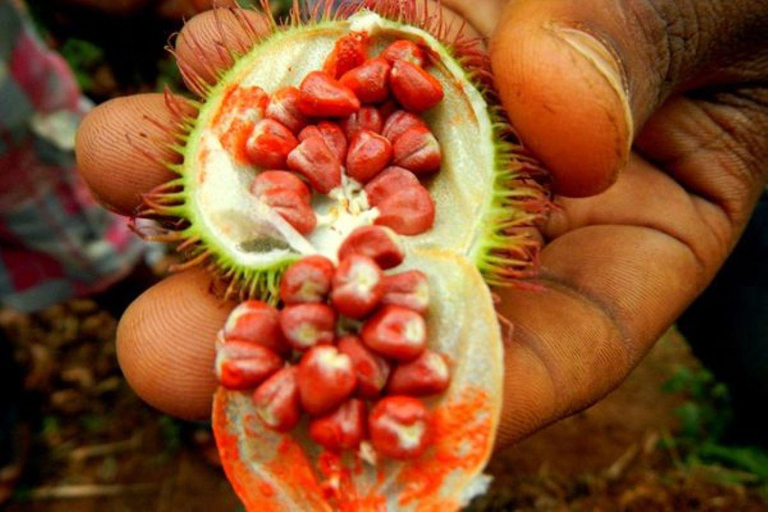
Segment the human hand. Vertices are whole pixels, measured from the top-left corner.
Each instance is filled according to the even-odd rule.
[[[767,47],[758,37],[768,14],[759,1],[710,2],[704,7],[693,1],[626,2],[630,6],[587,0],[532,0],[511,2],[443,0],[448,7],[465,16],[478,32],[489,36],[504,10],[491,50],[501,96],[522,139],[552,171],[556,192],[579,196],[596,195],[616,181],[608,191],[587,199],[556,199],[560,207],[542,229],[547,243],[541,254],[541,291],[505,290],[501,310],[516,325],[514,339],[506,348],[505,402],[498,444],[511,443],[550,423],[590,405],[617,386],[661,334],[707,284],[732,248],[765,182],[768,145],[761,135],[768,125],[768,93],[758,85],[768,77]],[[127,310],[118,330],[118,353],[126,377],[139,394],[152,405],[177,416],[192,418],[208,416],[215,382],[211,371],[215,336],[231,308],[209,294],[209,277],[199,269],[176,274],[148,291]],[[177,157],[161,144],[172,129],[172,117],[161,95],[142,95],[116,100],[100,107],[85,121],[78,139],[78,156],[83,173],[97,197],[114,210],[129,215],[139,203],[139,195],[172,178],[161,164],[149,164],[146,152],[165,162]],[[212,82],[211,62],[222,69],[232,64],[226,53],[217,51],[218,29],[211,13],[193,18],[179,37],[177,52],[184,58],[205,50],[207,58],[186,58],[197,74]],[[245,48],[251,39],[235,20],[223,15],[228,47]],[[611,42],[618,60],[578,32],[553,28],[582,27]],[[264,26],[257,14],[249,14],[255,27]],[[637,154],[629,153],[635,131]],[[148,125],[147,116],[161,123]]]

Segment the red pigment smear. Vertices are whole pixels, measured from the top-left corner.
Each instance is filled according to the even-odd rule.
[[[323,67],[323,71],[332,77],[338,79],[346,72],[364,63],[367,57],[367,53],[369,44],[369,35],[365,32],[351,32],[351,33],[338,39],[335,44],[333,49],[327,57]]]
[[[227,476],[235,491],[248,511],[273,512],[285,510],[284,500],[273,486],[259,478],[242,458],[238,442],[238,436],[230,433],[230,426],[226,408],[231,405],[227,391],[219,389],[214,404],[213,425],[222,462]],[[331,510],[328,505],[320,502],[323,491],[312,470],[310,462],[301,446],[289,436],[285,435],[280,443],[277,456],[271,460],[251,461],[258,464],[286,488],[298,491],[306,506],[313,510]],[[258,419],[251,414],[244,417],[244,431],[249,443],[263,444],[267,442],[258,430],[251,426]]]
[[[227,426],[226,406],[228,401],[222,395],[220,390],[214,404],[213,425],[219,452],[225,472],[235,491],[247,507],[258,502],[259,510],[266,512],[276,512],[280,510],[280,503],[275,500],[275,494],[271,487],[268,492],[264,492],[266,483],[260,480],[248,470],[248,466],[240,459],[237,436],[229,433]]]
[[[437,506],[448,508],[459,508],[456,503],[448,503],[437,498],[437,494],[447,476],[457,470],[470,471],[483,464],[491,448],[491,414],[492,402],[485,391],[471,388],[464,391],[460,397],[434,411],[433,421],[434,451],[418,460],[406,464],[398,477],[398,481],[403,485],[403,491],[398,503],[405,506],[415,501],[420,503],[416,508],[420,511],[433,510]],[[487,413],[488,421],[478,422],[477,417],[479,412]],[[467,453],[459,454],[459,447],[464,447]]]
[[[318,460],[318,468],[320,472],[326,479],[322,485],[324,490],[324,496],[327,500],[335,505],[335,509],[341,512],[356,512],[361,511],[380,512],[386,512],[386,497],[374,492],[366,496],[359,496],[358,492],[353,479],[353,474],[358,475],[363,472],[362,462],[359,457],[353,457],[353,468],[345,467],[340,455],[326,450],[322,452]]]
[[[262,118],[269,99],[265,92],[260,87],[252,86],[245,87],[233,84],[227,88],[220,106],[212,121],[212,128],[218,134],[222,146],[232,155],[236,162],[243,164],[247,163],[244,150],[246,141],[253,129],[255,122]]]

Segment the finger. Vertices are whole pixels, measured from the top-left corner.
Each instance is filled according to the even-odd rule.
[[[467,22],[473,27],[477,34],[486,38],[491,36],[500,17],[505,2],[498,0],[442,0],[441,4],[462,17]]]
[[[197,269],[174,275],[146,291],[128,308],[120,322],[117,334],[118,359],[126,379],[139,396],[153,406],[171,415],[189,419],[201,419],[209,416],[216,381],[214,371],[214,344],[218,330],[223,326],[233,305],[216,299],[210,292],[211,276],[203,270]]]
[[[192,91],[203,97],[207,85],[215,84],[222,73],[233,65],[237,56],[246,53],[258,40],[269,32],[269,23],[263,14],[251,10],[218,8],[197,15],[185,24],[176,42],[176,51],[177,61],[186,85]]]
[[[701,83],[701,76],[713,71],[703,63],[715,64],[742,52],[752,44],[754,48],[766,47],[758,38],[762,23],[755,22],[755,13],[765,15],[765,7],[757,0],[698,2],[691,0],[651,0],[644,2],[605,2],[597,0],[521,0],[508,4],[491,44],[491,56],[499,91],[512,122],[524,142],[553,173],[555,189],[563,195],[586,196],[605,190],[616,178],[617,173],[627,162],[634,134],[669,95],[691,83]]]
[[[768,141],[764,136],[768,127],[768,91],[758,87],[741,87],[705,100],[702,94],[695,99],[679,97],[667,102],[648,122],[636,141],[636,148],[663,169],[658,169],[636,157],[612,188],[599,195],[583,199],[557,199],[558,205],[543,228],[544,236],[550,240],[580,227],[602,224],[635,224],[662,230],[683,241],[698,253],[720,262],[730,250],[748,219],[768,177]]]
[[[716,206],[699,197],[691,196],[685,187],[664,171],[635,156],[613,186],[601,194],[587,198],[557,198],[555,208],[542,229],[545,238],[551,241],[570,232],[589,226],[607,225],[641,226],[663,232],[681,241],[703,260],[720,261],[725,257],[724,251],[730,250],[731,240],[723,233],[731,228],[727,218]],[[702,223],[702,214],[708,219],[708,223]]]
[[[514,341],[506,352],[505,410],[500,443],[513,442],[543,426],[592,404],[620,383],[647,349],[709,282],[733,248],[768,178],[768,141],[763,137],[768,127],[768,92],[759,86],[747,85],[729,90],[696,95],[694,99],[681,96],[669,101],[649,120],[636,145],[663,170],[636,156],[614,186],[600,195],[583,199],[563,199],[543,232],[552,242],[541,252],[543,293],[516,291],[505,293],[504,311],[516,325]]]
[[[109,209],[125,215],[133,214],[141,202],[141,195],[175,177],[166,165],[180,162],[181,158],[170,146],[177,142],[174,137],[183,131],[180,125],[183,116],[194,116],[195,109],[182,98],[153,94],[144,94],[112,100],[99,106],[87,116],[79,130],[76,149],[80,171],[97,199]],[[180,61],[189,63],[180,65],[191,88],[195,86],[203,87],[201,80],[207,80],[232,64],[232,56],[245,50],[245,45],[260,33],[262,16],[254,12],[239,12],[235,14],[228,10],[219,9],[196,16],[188,23],[180,36],[177,49]]]
[[[713,268],[704,268],[686,245],[663,232],[641,226],[593,226],[572,231],[555,240],[541,252],[543,290],[509,290],[501,292],[502,304],[499,311],[515,325],[513,341],[505,348],[504,403],[498,441],[500,447],[516,442],[543,427],[589,406],[613,390],[628,374],[695,295],[701,291],[714,272]]]
[[[181,121],[180,112],[190,115],[194,114],[194,108],[181,98],[170,100],[160,94],[143,94],[111,100],[94,109],[84,120],[79,129],[76,144],[76,153],[79,170],[95,197],[108,208],[118,213],[130,216],[139,205],[143,194],[175,177],[167,165],[181,162],[181,156],[169,146],[175,142],[174,135],[182,132],[179,125]]]

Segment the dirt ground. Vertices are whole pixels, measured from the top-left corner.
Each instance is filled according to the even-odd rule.
[[[25,404],[28,415],[31,446],[24,476],[8,512],[237,511],[242,509],[215,461],[215,449],[208,427],[175,421],[142,404],[122,380],[115,358],[113,318],[91,301],[75,301],[33,316],[0,311],[0,324],[17,344],[17,356],[27,371]],[[623,386],[598,405],[496,455],[488,469],[496,478],[490,493],[471,505],[471,511],[521,510],[767,510],[755,491],[740,485],[727,485],[704,472],[682,469],[673,450],[663,449],[660,440],[674,433],[677,421],[674,412],[682,397],[661,392],[662,385],[679,366],[696,366],[683,340],[673,332],[663,339]]]

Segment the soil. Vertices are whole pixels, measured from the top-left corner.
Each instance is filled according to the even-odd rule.
[[[15,496],[7,508],[8,512],[185,511],[236,511],[243,510],[216,462],[216,452],[208,426],[176,421],[144,405],[123,381],[116,363],[114,342],[116,321],[92,301],[80,300],[57,306],[34,316],[0,311],[0,325],[15,344],[17,358],[26,370],[24,405],[32,435],[27,463]],[[661,386],[678,366],[697,366],[681,336],[673,332],[664,337],[625,383],[601,403],[497,454],[488,469],[496,477],[490,493],[471,505],[471,511],[510,510],[767,510],[754,489],[719,483],[709,473],[679,468],[674,453],[662,448],[659,440],[676,430],[675,410],[682,397],[661,392]]]

